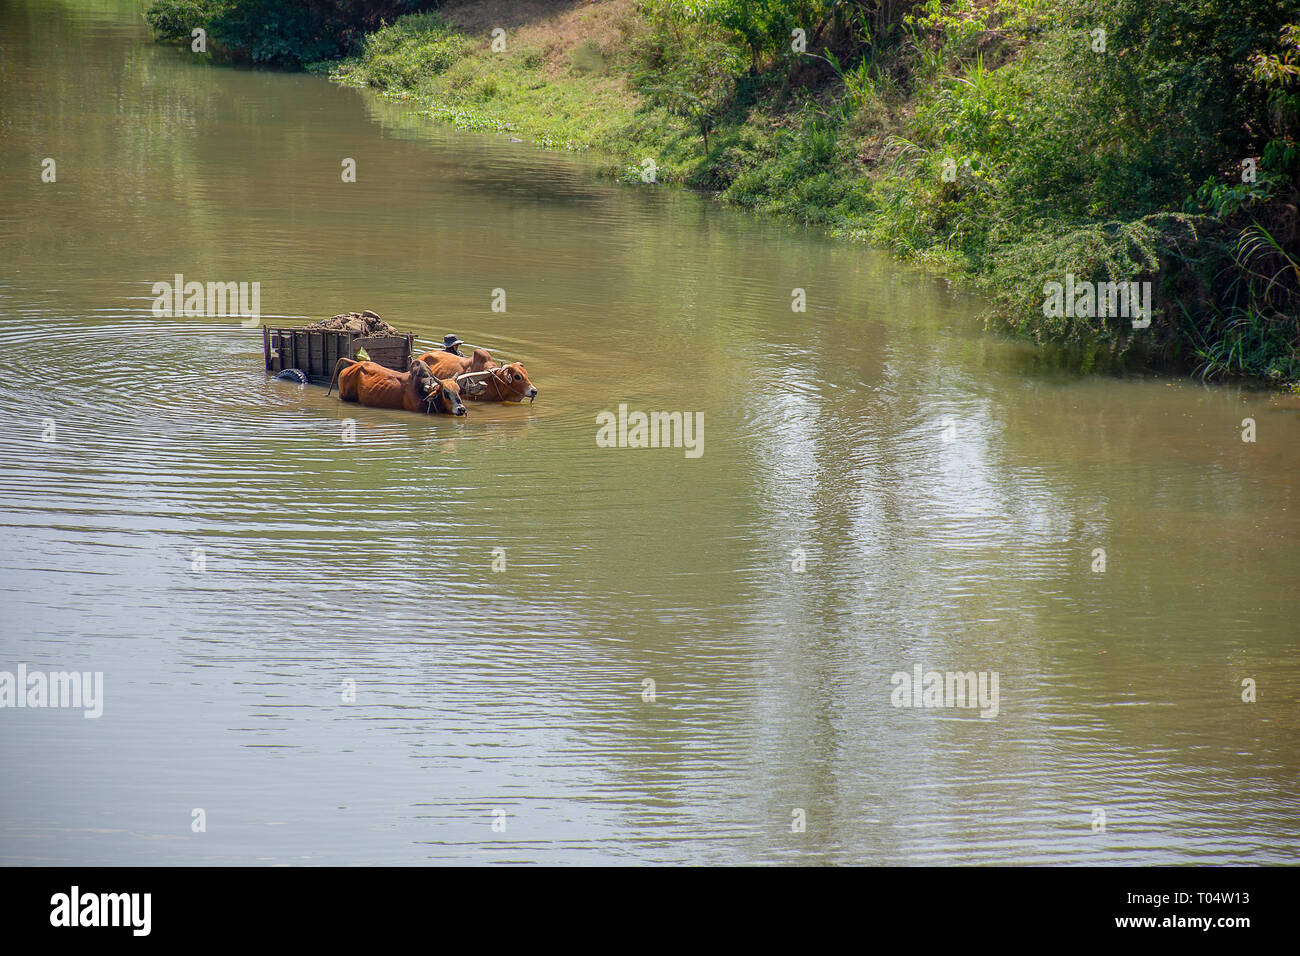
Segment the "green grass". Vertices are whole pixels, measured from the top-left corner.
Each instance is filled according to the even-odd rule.
[[[464,129],[510,132],[546,148],[599,151],[613,157],[620,157],[634,113],[621,80],[594,71],[575,69],[558,83],[545,76],[542,52],[534,49],[512,49],[508,55],[493,53],[486,43],[473,41],[445,27],[436,14],[419,14],[402,18],[368,38],[361,56],[327,64],[331,78],[345,84],[371,86],[438,119]]]

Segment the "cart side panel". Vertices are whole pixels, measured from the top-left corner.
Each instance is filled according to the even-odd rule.
[[[411,346],[413,336],[407,335],[397,336],[375,336],[358,339],[352,344],[354,349],[364,348],[372,361],[399,372],[406,372],[409,366]]]
[[[299,369],[314,383],[327,384],[340,358],[355,358],[358,350],[364,348],[372,361],[402,373],[408,369],[414,340],[414,334],[363,337],[348,331],[274,328],[263,326],[263,345],[266,370],[273,374],[286,369]]]

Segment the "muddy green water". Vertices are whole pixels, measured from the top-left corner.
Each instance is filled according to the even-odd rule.
[[[1090,863],[1296,862],[1299,821],[1300,401],[1172,379],[1080,377],[972,328],[981,304],[939,280],[808,230],[755,220],[684,192],[609,184],[582,158],[447,129],[320,78],[216,67],[151,41],[134,2],[0,4],[0,670],[103,672],[103,716],[72,709],[0,708],[0,860],[7,863]],[[262,317],[276,325],[368,308],[431,341],[449,330],[526,364],[541,393],[534,406],[475,406],[465,421],[369,411],[263,375],[260,334],[228,318],[154,317],[151,285],[181,272],[188,280],[260,282]],[[704,414],[703,451],[598,447],[596,416],[619,408]],[[890,675],[915,668],[998,674],[999,710],[895,707]],[[791,312],[791,289],[806,289],[807,313]],[[357,183],[341,182],[341,161],[357,160]],[[55,159],[57,182],[41,182],[43,158]]]

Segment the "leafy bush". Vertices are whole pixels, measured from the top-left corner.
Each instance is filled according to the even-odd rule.
[[[443,73],[464,56],[472,44],[466,37],[449,29],[435,13],[407,15],[367,37],[363,44],[362,61],[371,83],[381,88],[394,87],[414,88],[424,78]]]
[[[159,38],[169,40],[190,39],[192,29],[209,27],[213,16],[224,6],[224,0],[157,0],[145,14],[145,18]]]
[[[1200,367],[1203,373],[1295,378],[1300,372],[1300,269],[1296,269],[1297,227],[1296,92],[1300,92],[1300,35],[1283,22],[1284,4],[1258,4],[1247,10],[1225,0],[1053,0],[1046,5],[1062,16],[1054,25],[1029,23],[1021,53],[995,70],[986,70],[970,18],[953,27],[951,12],[979,13],[967,0],[944,6],[930,0],[918,22],[944,31],[941,75],[920,92],[907,136],[894,137],[894,163],[877,184],[878,212],[869,235],[904,255],[956,261],[998,300],[1009,325],[1041,339],[1109,342],[1124,349],[1136,334],[1146,350]],[[1124,322],[1047,319],[1039,309],[1044,281],[1060,281],[1067,272],[1088,281],[1153,281],[1158,313],[1151,330],[1133,334]],[[1255,181],[1240,182],[1244,157],[1261,157]],[[1106,30],[1106,52],[1093,48],[1093,29]],[[940,173],[945,160],[957,166],[955,181],[946,183]],[[976,50],[965,61],[957,51]]]
[[[700,131],[705,155],[709,152],[709,135],[721,111],[730,101],[736,90],[736,73],[742,69],[740,51],[720,30],[692,15],[688,21],[674,15],[679,4],[665,3],[654,8],[655,30],[643,51],[643,65],[636,78],[637,85],[652,104],[688,121]],[[689,22],[695,29],[685,30]]]
[[[160,36],[171,38],[187,36],[194,26],[205,26],[213,40],[230,55],[259,62],[290,66],[341,56],[357,50],[365,34],[402,15],[434,6],[437,0],[157,0],[145,16]]]

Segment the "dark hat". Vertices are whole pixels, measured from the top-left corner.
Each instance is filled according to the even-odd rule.
[[[455,334],[446,334],[444,337],[444,342],[443,349],[448,350],[457,346],[464,344]]]

